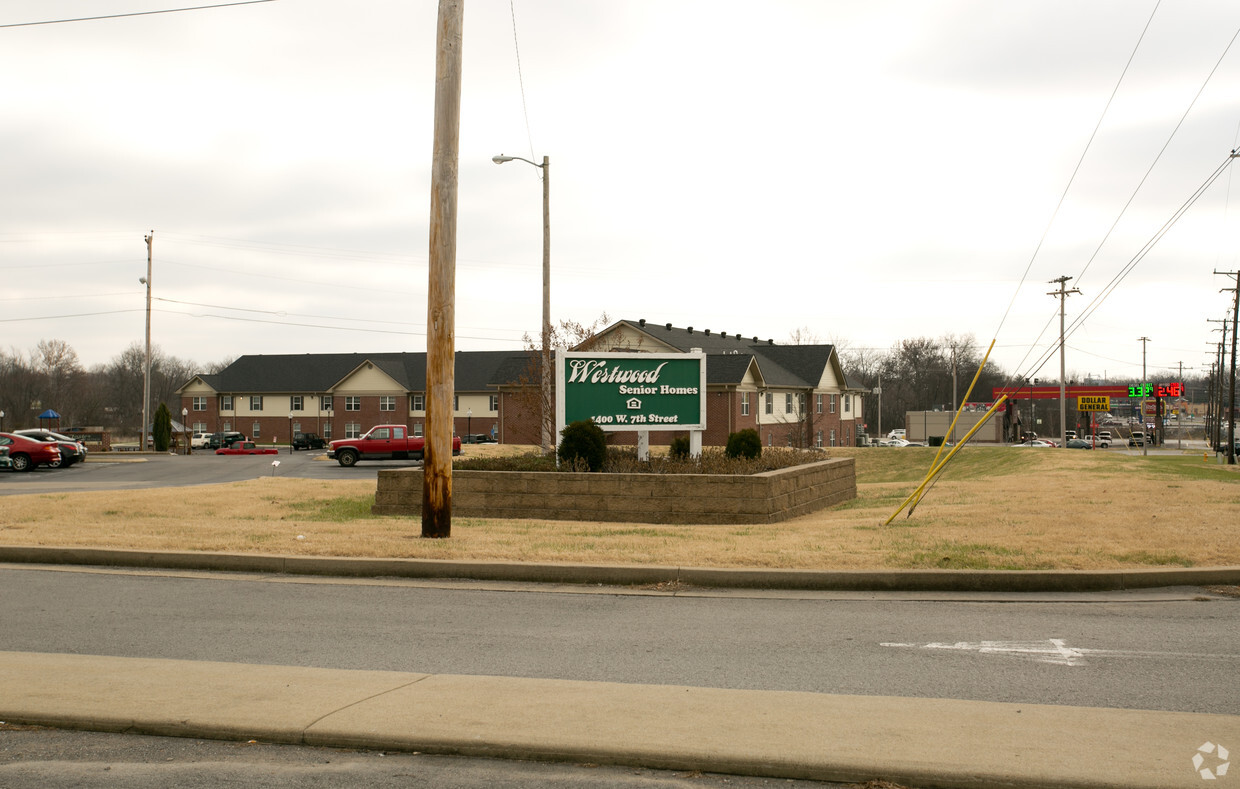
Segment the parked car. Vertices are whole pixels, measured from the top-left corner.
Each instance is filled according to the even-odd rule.
[[[1131,432],[1128,442],[1128,446],[1132,447],[1139,446],[1144,446],[1146,441],[1145,435],[1143,431],[1135,430]]]
[[[1054,446],[1051,442],[1040,439],[1029,439],[1009,446],[1015,448],[1053,448]]]
[[[309,450],[326,448],[327,444],[326,440],[314,433],[308,433],[298,432],[293,435],[292,446],[294,450],[308,449]]]
[[[194,432],[190,440],[190,444],[191,448],[202,449],[209,448],[210,440],[213,433],[207,432]]]
[[[894,429],[888,433],[887,437],[890,441],[890,439],[905,439],[906,435],[906,429]]]
[[[16,471],[32,471],[40,465],[54,466],[60,464],[61,458],[59,446],[55,443],[40,441],[26,436],[9,433],[0,433],[0,446],[8,447],[11,464],[11,468]]]
[[[8,469],[12,468],[12,462],[9,457],[9,446],[0,446],[0,469]]]
[[[70,437],[53,431],[38,428],[14,430],[14,434],[20,435],[37,440],[57,444],[60,450],[61,457],[59,463],[49,464],[53,468],[67,468],[80,461],[85,460],[87,452],[85,445]]]
[[[239,432],[233,431],[212,433],[207,446],[211,449],[216,449],[225,447],[235,442],[247,440],[246,436]]]
[[[1093,444],[1089,439],[1077,438],[1072,438],[1067,441],[1066,448],[1079,449],[1093,449]]]
[[[462,443],[467,444],[497,443],[495,439],[489,434],[467,434],[461,437]]]
[[[215,454],[220,455],[238,455],[279,454],[279,450],[274,447],[259,447],[254,442],[246,441],[236,441],[227,446],[216,449]]]

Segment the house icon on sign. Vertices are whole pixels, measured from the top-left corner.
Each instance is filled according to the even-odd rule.
[[[641,409],[642,405],[640,399],[636,398],[630,398],[626,401],[626,405],[629,410],[637,410]]]

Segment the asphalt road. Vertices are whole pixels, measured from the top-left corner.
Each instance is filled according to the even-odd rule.
[[[918,697],[1237,714],[1240,703],[1240,599],[1193,600],[1192,592],[1154,603],[1121,593],[1090,596],[1083,602],[1003,602],[977,597],[964,602],[911,600],[880,594],[845,599],[718,592],[703,596],[628,594],[608,588],[585,593],[489,591],[470,587],[439,588],[411,582],[296,578],[243,579],[222,575],[56,570],[0,565],[0,599],[5,600],[0,649],[362,669]]]
[[[353,468],[344,468],[320,451],[287,452],[277,455],[230,456],[215,455],[212,451],[199,451],[188,456],[150,453],[112,453],[92,457],[67,469],[40,468],[26,473],[0,471],[0,495],[101,490],[122,490],[227,483],[274,475],[314,479],[359,479],[376,480],[378,469],[420,466],[412,461],[363,462]]]

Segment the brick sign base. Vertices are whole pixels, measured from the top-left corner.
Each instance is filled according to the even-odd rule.
[[[453,470],[452,514],[458,517],[563,520],[670,524],[733,524],[774,523],[830,507],[856,498],[855,464],[853,458],[840,458],[748,476],[697,474],[680,475],[531,472]],[[380,470],[373,514],[421,516],[423,472],[421,468]]]

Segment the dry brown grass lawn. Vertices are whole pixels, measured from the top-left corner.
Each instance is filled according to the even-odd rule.
[[[909,519],[902,514],[889,526],[881,525],[923,477],[934,449],[832,450],[858,458],[859,498],[841,507],[775,525],[675,526],[455,518],[449,540],[422,540],[418,520],[370,516],[375,484],[264,477],[238,484],[138,491],[6,496],[0,544],[102,547],[311,555],[822,569],[928,568],[1066,569],[1240,565],[1240,473],[1194,456],[1142,458],[1119,453],[982,448],[966,450]]]

